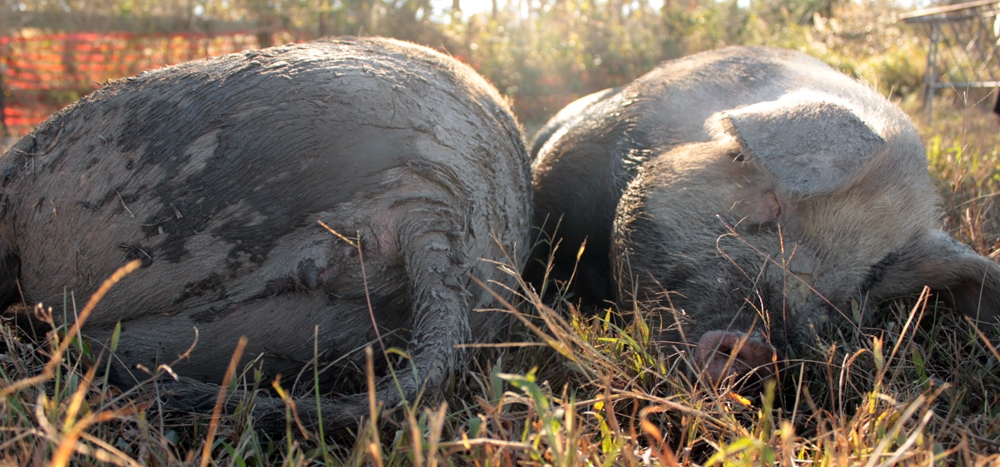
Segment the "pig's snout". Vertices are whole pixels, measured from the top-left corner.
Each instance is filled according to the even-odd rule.
[[[777,359],[776,351],[772,346],[755,336],[727,331],[714,330],[705,333],[699,340],[695,352],[696,361],[702,365],[702,377],[708,379],[713,384],[719,384],[731,377],[736,381],[742,379],[746,376],[751,375],[761,379],[771,376],[774,372]]]

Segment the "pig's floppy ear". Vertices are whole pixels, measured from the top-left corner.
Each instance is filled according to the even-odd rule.
[[[885,143],[846,103],[830,95],[817,92],[797,92],[788,94],[774,101],[764,102],[721,113],[718,118],[723,130],[736,138],[741,145],[767,169],[775,175],[781,189],[795,196],[807,197],[832,193],[846,185]]]
[[[1000,266],[939,230],[935,229],[920,237],[901,249],[889,255],[874,271],[875,280],[869,292],[873,298],[884,299],[917,293],[926,285],[942,294],[959,311],[982,322],[997,324],[1000,317]]]

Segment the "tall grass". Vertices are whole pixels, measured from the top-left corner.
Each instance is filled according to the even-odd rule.
[[[926,293],[916,299],[882,304],[872,316],[855,316],[856,322],[840,326],[787,362],[777,377],[749,396],[703,384],[686,372],[688,354],[665,355],[656,347],[651,308],[611,309],[584,315],[567,299],[545,304],[532,290],[522,286],[515,305],[503,303],[499,311],[510,314],[514,324],[505,343],[481,346],[475,359],[434,402],[387,411],[376,405],[348,439],[324,439],[301,429],[290,414],[285,434],[269,435],[254,429],[250,397],[233,414],[186,414],[163,409],[153,393],[122,393],[94,373],[107,360],[73,330],[58,326],[49,309],[14,309],[0,325],[3,347],[0,357],[0,416],[5,422],[0,432],[0,465],[193,465],[554,465],[850,465],[943,464],[986,465],[1000,461],[1000,335],[986,335]],[[929,164],[943,180],[948,225],[974,242],[997,237],[992,210],[972,208],[995,190],[996,147],[989,153],[950,134],[930,137]],[[264,388],[270,385],[251,369],[236,373],[228,388]],[[32,331],[22,320],[28,312],[52,329]],[[979,127],[966,125],[966,141],[991,142],[988,135],[970,134]],[[286,397],[278,383],[271,393]],[[367,380],[375,380],[369,363]]]
[[[942,181],[941,192],[944,201],[946,216],[943,223],[957,238],[971,245],[981,254],[988,255],[1000,248],[1000,214],[996,213],[997,198],[1000,194],[1000,116],[987,112],[985,108],[997,99],[996,92],[971,97],[964,91],[944,95],[936,103],[938,107],[943,107],[942,111],[936,113],[932,121],[921,128],[927,149],[929,167],[933,176]]]

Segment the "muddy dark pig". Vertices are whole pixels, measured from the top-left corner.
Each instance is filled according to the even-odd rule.
[[[470,68],[430,49],[386,39],[344,39],[254,51],[162,69],[109,84],[48,120],[10,149],[2,159],[0,245],[5,265],[2,288],[5,305],[15,300],[61,306],[69,292],[78,300],[90,296],[106,277],[129,260],[140,259],[143,266],[114,287],[82,329],[94,342],[106,342],[120,321],[122,330],[113,377],[128,385],[147,377],[135,368],[170,364],[183,381],[165,383],[176,401],[211,407],[219,384],[240,336],[249,340],[241,365],[254,360],[268,377],[282,373],[290,384],[318,350],[321,363],[337,362],[335,368],[364,366],[364,346],[380,347],[375,325],[385,346],[408,348],[410,365],[396,367],[402,394],[389,379],[379,384],[379,397],[390,405],[438,388],[463,357],[460,344],[489,339],[497,331],[502,314],[476,311],[496,304],[491,294],[474,277],[502,293],[517,280],[493,264],[512,257],[511,270],[519,267],[531,219],[530,163],[521,132],[502,97]],[[341,428],[369,409],[364,394],[329,399],[322,414],[325,425]],[[257,426],[285,427],[282,402],[260,397]],[[332,391],[345,391],[343,372],[327,369],[321,379]],[[315,421],[314,401],[297,405]],[[196,339],[198,343],[188,357],[174,363]]]
[[[556,222],[561,216],[553,277],[566,281],[573,270],[580,244],[587,243],[577,271],[577,296],[591,302],[641,300],[660,308],[663,345],[689,349],[710,380],[768,372],[787,350],[814,337],[819,325],[833,318],[852,316],[851,301],[863,305],[920,292],[925,285],[941,292],[959,311],[994,323],[1000,306],[1000,267],[951,238],[938,227],[941,210],[917,131],[904,113],[868,87],[801,53],[771,48],[733,47],[668,62],[628,85],[594,94],[570,105],[541,130],[534,146],[535,221],[553,235]],[[542,273],[533,259],[526,274],[537,283]]]

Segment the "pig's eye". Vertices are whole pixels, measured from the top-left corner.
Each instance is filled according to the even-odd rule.
[[[746,158],[744,152],[740,151],[741,152],[736,152],[732,153],[734,163],[735,162],[745,162]]]

